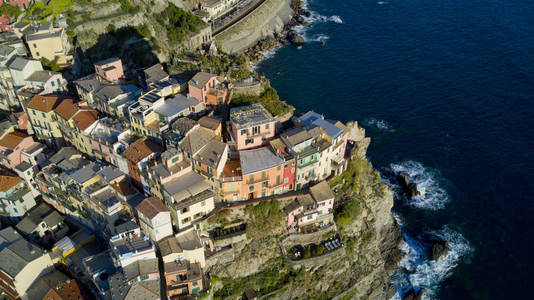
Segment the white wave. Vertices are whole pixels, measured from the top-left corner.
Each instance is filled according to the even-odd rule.
[[[343,24],[343,20],[338,16],[337,15],[333,15],[328,18],[328,21],[334,22],[339,24]]]
[[[412,179],[417,185],[420,195],[407,200],[410,205],[419,208],[435,210],[442,209],[449,200],[446,192],[439,184],[436,178],[439,176],[439,172],[431,169],[425,168],[420,162],[409,161],[401,163],[389,165],[391,169],[396,175],[402,172],[406,172],[410,175]],[[392,184],[396,184],[394,181]]]
[[[324,34],[315,34],[317,35],[313,35],[309,40],[315,42],[326,42],[329,38],[330,37]]]
[[[297,50],[301,50],[302,48],[302,46],[299,46],[298,45]]]
[[[389,123],[384,120],[378,120],[374,118],[370,118],[365,121],[365,124],[368,126],[373,126],[381,130],[390,130],[392,127]]]
[[[389,2],[387,1],[378,1],[377,4],[380,5],[389,4]]]
[[[401,299],[400,293],[404,293],[413,287],[416,290],[423,288],[423,299],[434,299],[440,283],[451,274],[453,269],[458,265],[460,259],[473,251],[468,242],[462,235],[446,227],[445,228],[432,234],[448,242],[450,249],[446,255],[434,261],[428,259],[426,248],[418,241],[406,235],[404,237],[406,242],[402,243],[401,247],[404,257],[399,264],[399,268],[392,277],[393,282],[399,292],[391,299]]]
[[[264,61],[269,59],[275,56],[277,52],[282,46],[283,45],[279,45],[271,49],[265,50],[259,52],[261,56],[257,63],[253,64],[254,63],[250,63],[251,69],[253,71],[255,71],[259,64]]]

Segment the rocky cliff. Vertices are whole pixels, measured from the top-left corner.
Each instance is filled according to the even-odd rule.
[[[365,153],[370,141],[364,134],[364,130],[352,123],[348,125],[352,137],[356,142],[354,154],[347,170],[341,175],[330,182],[336,191],[336,200],[339,205],[336,211],[336,226],[345,247],[331,254],[295,262],[287,259],[282,253],[280,245],[288,236],[284,224],[286,217],[280,209],[285,203],[281,201],[264,202],[256,206],[233,210],[227,218],[243,219],[249,223],[246,240],[233,245],[232,253],[234,258],[230,263],[214,265],[210,270],[211,277],[217,278],[212,296],[216,298],[230,298],[240,295],[245,289],[254,288],[260,295],[270,299],[325,299],[329,298],[346,299],[390,299],[396,292],[390,280],[390,276],[395,269],[400,258],[399,243],[401,239],[401,233],[391,214],[393,200],[391,190],[380,181],[380,177],[365,158]],[[323,238],[333,235],[332,230],[325,230]],[[313,237],[302,237],[321,239],[320,232]]]
[[[290,0],[266,0],[264,4],[258,8],[246,18],[235,26],[216,37],[216,40],[221,46],[224,51],[230,53],[236,53],[241,52],[254,45],[259,41],[282,31],[284,27],[291,19],[294,13],[290,6]]]

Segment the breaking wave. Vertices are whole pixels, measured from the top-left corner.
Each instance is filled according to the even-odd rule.
[[[280,45],[273,48],[266,50],[260,51],[261,57],[258,61],[258,62],[254,64],[252,63],[250,64],[252,71],[255,71],[259,64],[264,61],[269,59],[275,56],[277,52],[282,46]]]
[[[416,184],[420,195],[414,197],[410,199],[405,199],[409,205],[419,208],[424,209],[436,210],[444,208],[449,199],[447,193],[439,184],[437,179],[439,175],[439,171],[423,167],[421,163],[413,161],[404,162],[390,165],[391,170],[394,174],[390,180],[392,185],[396,186],[399,192],[400,188],[397,184],[395,176],[402,172],[407,172]]]
[[[328,18],[328,21],[334,22],[339,24],[343,24],[343,20],[338,16],[337,15],[333,15]]]
[[[377,128],[378,129],[386,131],[392,129],[392,127],[389,123],[384,120],[379,120],[374,118],[370,118],[370,119],[365,120],[364,124],[368,126],[372,126]]]
[[[450,248],[447,254],[435,261],[429,260],[425,246],[420,241],[403,233],[405,241],[401,245],[401,250],[405,256],[399,264],[399,269],[392,275],[392,281],[398,292],[391,300],[400,300],[405,293],[411,289],[418,291],[423,287],[422,299],[435,299],[440,283],[446,278],[451,275],[453,270],[458,264],[461,258],[473,252],[473,250],[466,239],[460,234],[446,227],[437,232],[432,232],[432,234],[448,242]]]

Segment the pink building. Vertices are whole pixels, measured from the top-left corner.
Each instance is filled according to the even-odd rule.
[[[253,148],[266,144],[275,136],[275,128],[276,122],[272,115],[260,104],[252,104],[252,105],[234,108],[231,109],[230,114],[230,118],[232,130],[232,138],[235,142],[238,150]]]
[[[63,78],[62,73],[43,70],[39,70],[34,72],[25,80],[26,84],[25,88],[30,88],[34,90],[39,90],[41,95],[45,95],[54,93],[58,93],[64,91],[67,85],[67,81]]]
[[[22,10],[26,10],[29,6],[29,1],[27,0],[12,0],[10,1],[4,1],[0,2],[0,7],[4,4],[12,5],[13,6],[17,6]],[[11,26],[9,25],[11,20],[9,18],[5,13],[4,15],[0,16],[0,31],[3,32],[11,32],[12,30]]]
[[[98,62],[94,64],[95,73],[104,79],[108,81],[113,82],[119,81],[124,79],[124,72],[121,59],[113,57],[108,59]]]
[[[226,103],[227,93],[226,89],[221,86],[217,79],[216,75],[211,74],[203,72],[198,72],[188,83],[189,92],[190,96],[204,103],[204,105],[216,105]]]
[[[251,199],[264,197],[284,193],[283,184],[284,180],[283,176],[284,168],[284,160],[276,155],[266,147],[256,149],[239,151],[240,161],[242,174],[241,195],[241,199]]]
[[[8,168],[13,169],[22,162],[21,152],[31,146],[34,142],[32,137],[18,131],[14,131],[7,134],[0,140],[0,157],[2,164]]]

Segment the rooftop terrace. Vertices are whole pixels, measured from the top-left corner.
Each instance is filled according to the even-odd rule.
[[[230,114],[231,121],[234,126],[238,129],[247,128],[276,121],[271,114],[260,104],[252,104],[252,105],[234,108],[231,109]]]

